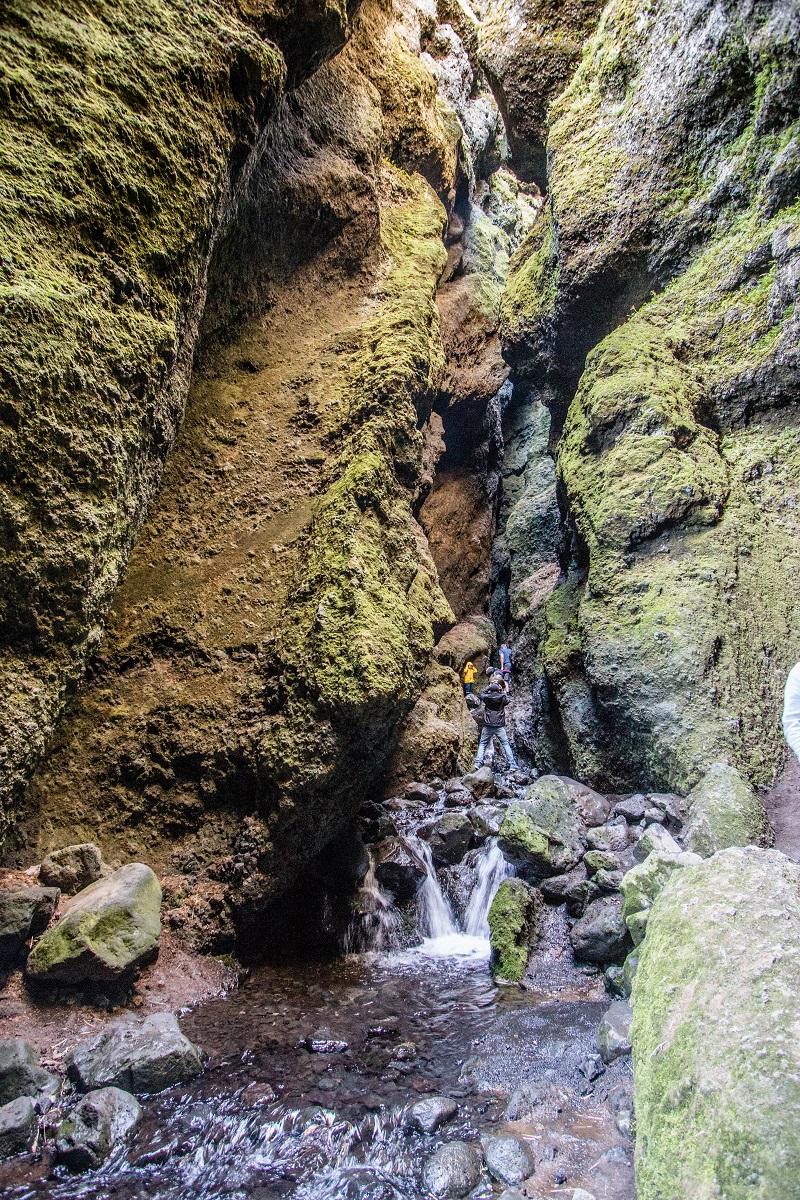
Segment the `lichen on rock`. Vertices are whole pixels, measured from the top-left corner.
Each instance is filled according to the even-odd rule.
[[[796,1011],[796,965],[800,944],[800,867],[775,851],[733,848],[721,851],[698,866],[676,872],[653,904],[634,979],[632,1036],[637,1118],[636,1169],[638,1193],[643,1200],[679,1200],[724,1194],[734,1200],[790,1200],[800,1166],[800,1146],[794,1114],[800,1101],[798,1052],[790,1014]]]

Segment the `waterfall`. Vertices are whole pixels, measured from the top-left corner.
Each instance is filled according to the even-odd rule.
[[[513,874],[513,869],[504,857],[498,846],[497,839],[493,837],[486,845],[476,861],[476,883],[471,893],[465,916],[465,933],[470,936],[488,939],[489,935],[488,914],[494,896],[501,882],[506,878]]]
[[[345,935],[344,944],[345,953],[354,953],[368,950],[381,951],[396,949],[402,945],[402,915],[394,904],[393,897],[383,889],[377,881],[373,856],[370,851],[370,866],[359,891],[353,917]]]
[[[415,836],[407,839],[426,867],[427,875],[418,893],[419,930],[423,937],[434,939],[452,936],[458,932],[455,924],[451,907],[441,888],[433,861],[429,843]]]

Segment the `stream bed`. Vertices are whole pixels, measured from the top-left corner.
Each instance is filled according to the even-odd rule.
[[[235,993],[183,1013],[180,1026],[210,1056],[201,1078],[146,1101],[144,1119],[131,1142],[117,1150],[95,1174],[73,1177],[43,1160],[39,1171],[5,1180],[9,1200],[35,1197],[142,1200],[239,1200],[415,1200],[429,1195],[421,1179],[424,1162],[443,1141],[472,1140],[506,1131],[525,1138],[535,1155],[536,1169],[523,1194],[532,1197],[570,1197],[581,1186],[598,1200],[632,1199],[632,1144],[614,1123],[615,1096],[630,1095],[630,1070],[626,1060],[598,1070],[595,1032],[607,1002],[599,972],[558,961],[565,932],[551,921],[551,945],[539,948],[545,962],[552,955],[544,987],[495,986],[490,971],[485,913],[506,869],[493,842],[478,855],[472,897],[460,928],[432,870],[420,908],[421,945],[408,949],[354,953],[335,960],[258,967]],[[425,1096],[448,1096],[459,1104],[456,1116],[436,1132],[427,1135],[409,1128],[410,1107]],[[472,1200],[501,1194],[504,1187],[485,1171]],[[382,924],[391,930],[393,917],[378,889],[376,897]],[[387,930],[375,932],[379,945]]]

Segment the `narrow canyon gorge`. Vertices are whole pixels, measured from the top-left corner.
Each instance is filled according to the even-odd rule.
[[[302,1200],[556,1200],[797,1200],[800,1163],[800,769],[781,728],[785,682],[800,655],[800,7],[792,0],[121,0],[8,0],[0,15],[0,1189],[10,1197]]]

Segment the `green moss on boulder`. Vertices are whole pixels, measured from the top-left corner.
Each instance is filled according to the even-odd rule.
[[[499,844],[507,858],[516,865],[521,872],[536,882],[549,876],[567,872],[578,863],[585,849],[585,827],[577,811],[575,799],[571,791],[561,779],[555,776],[543,776],[527,789],[524,799],[509,806],[500,829]]]
[[[689,816],[685,832],[687,845],[700,857],[708,857],[727,847],[752,845],[766,847],[772,844],[773,834],[764,808],[753,790],[735,769],[724,763],[715,763],[687,797]]]
[[[540,893],[521,879],[508,879],[501,883],[492,903],[488,917],[492,950],[491,967],[494,976],[507,982],[517,982],[524,977],[530,952],[538,937],[538,923],[543,903]]]
[[[796,1117],[800,1101],[800,1065],[797,1041],[797,958],[800,951],[800,867],[776,851],[731,848],[692,868],[676,872],[653,904],[633,986],[632,1038],[637,1123],[636,1176],[640,1200],[707,1200],[724,1195],[729,1200],[793,1200],[800,1167],[800,1137]]]
[[[72,900],[64,916],[45,932],[33,948],[26,962],[26,980],[36,985],[67,984],[79,985],[90,982],[113,982],[131,975],[136,969],[149,963],[157,956],[160,931],[161,888],[157,878],[148,866],[133,862],[86,888]]]
[[[684,852],[677,854],[670,854],[654,850],[642,862],[630,870],[623,876],[620,887],[623,898],[622,915],[627,924],[634,942],[637,946],[644,936],[649,912],[655,899],[669,880],[674,871],[696,865],[703,859],[697,854]]]

